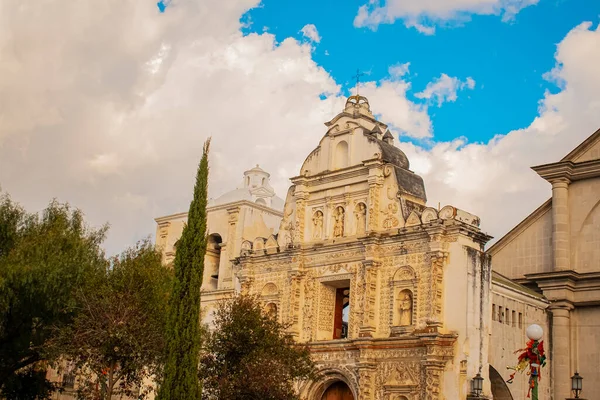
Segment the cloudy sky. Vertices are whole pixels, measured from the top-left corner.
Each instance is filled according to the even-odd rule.
[[[340,111],[353,86],[352,76],[358,68],[364,72],[360,91],[369,98],[373,111],[394,130],[398,144],[409,156],[413,170],[424,177],[430,205],[451,204],[481,216],[483,229],[498,238],[550,196],[550,187],[528,167],[558,160],[600,127],[600,2],[589,0],[358,0],[347,1],[231,0],[93,0],[0,0],[0,187],[31,211],[41,210],[53,197],[83,209],[91,225],[111,224],[106,250],[112,254],[148,235],[154,236],[154,217],[187,210],[203,142],[212,135],[210,196],[217,196],[241,182],[242,172],[258,163],[272,174],[272,182],[281,197],[304,159],[325,132],[324,122]]]

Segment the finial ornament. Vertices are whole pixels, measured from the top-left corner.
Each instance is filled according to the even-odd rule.
[[[355,75],[351,78],[356,79],[356,95],[358,98],[359,93],[359,89],[360,77],[365,75],[365,73],[361,73],[359,69],[357,69],[356,75]]]

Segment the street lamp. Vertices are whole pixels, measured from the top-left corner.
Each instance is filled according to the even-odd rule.
[[[543,331],[542,327],[536,324],[532,324],[526,329],[526,334],[529,339],[533,341],[533,344],[532,348],[534,352],[537,352],[538,342],[543,336]],[[531,371],[531,378],[532,400],[538,400],[538,385],[539,369],[540,365],[536,363],[530,363]]]
[[[480,396],[483,390],[483,382],[484,378],[479,374],[481,373],[477,373],[477,375],[473,378],[472,383],[472,392],[478,397]]]
[[[571,385],[572,389],[575,393],[575,398],[579,400],[579,395],[582,389],[582,382],[583,378],[577,373],[579,372],[575,372],[574,376],[571,377]]]

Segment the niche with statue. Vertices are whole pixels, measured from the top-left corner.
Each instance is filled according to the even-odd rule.
[[[412,332],[414,329],[416,318],[415,312],[416,308],[416,295],[417,281],[415,271],[409,266],[403,266],[397,270],[391,282],[391,292],[393,295],[392,310],[390,310],[391,328],[391,334],[394,336]]]

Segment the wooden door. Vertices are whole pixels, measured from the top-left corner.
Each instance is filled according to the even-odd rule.
[[[349,387],[343,382],[336,382],[330,386],[325,392],[322,397],[322,400],[354,400],[353,395]]]

